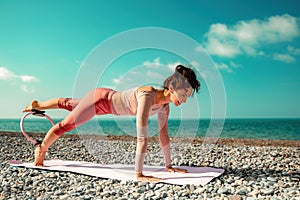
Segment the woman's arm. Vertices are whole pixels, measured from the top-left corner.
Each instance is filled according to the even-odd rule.
[[[159,129],[160,135],[159,133],[160,146],[161,146],[165,161],[165,166],[167,171],[170,172],[174,172],[187,173],[188,171],[184,169],[174,168],[173,168],[171,164],[170,145],[170,141],[168,133],[168,123],[169,109],[169,105],[165,105],[164,109],[160,112],[158,114],[158,123]]]
[[[168,134],[168,108],[164,108],[161,112],[158,113],[158,120],[159,138],[160,144],[164,158],[165,162],[165,166],[171,166],[170,146],[170,140]]]
[[[140,91],[142,92],[138,92],[137,99],[137,104],[138,102],[137,109],[136,120],[137,134],[137,138],[136,157],[135,162],[136,176],[137,180],[141,181],[154,182],[161,180],[162,179],[158,178],[150,176],[146,176],[142,174],[143,169],[144,161],[146,154],[148,143],[148,125],[149,111],[151,107],[153,104],[153,97],[151,92],[143,91],[145,92]]]

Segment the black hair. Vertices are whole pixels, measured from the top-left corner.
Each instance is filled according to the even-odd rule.
[[[200,89],[200,83],[197,79],[197,77],[193,69],[186,67],[182,65],[177,65],[174,73],[165,80],[163,85],[164,89],[169,89],[169,86],[172,85],[174,89],[178,89],[192,87],[193,89],[193,95],[196,90],[197,93]]]

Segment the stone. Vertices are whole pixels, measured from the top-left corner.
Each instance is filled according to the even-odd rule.
[[[224,194],[228,193],[228,189],[226,188],[219,188],[217,191],[218,194]]]
[[[140,193],[136,192],[132,192],[133,197],[136,199],[140,196]]]
[[[140,194],[145,192],[146,188],[143,186],[142,186],[137,189],[137,193],[141,193]]]
[[[239,189],[237,192],[237,194],[243,196],[247,194],[248,192],[246,189],[242,188],[243,189]]]
[[[59,196],[59,198],[60,200],[64,200],[68,198],[70,196],[67,194],[66,194]]]
[[[241,200],[241,197],[236,195],[231,195],[233,196],[229,196],[229,200]]]
[[[259,194],[259,190],[255,188],[256,189],[254,189],[249,193],[248,194],[248,195],[253,196],[257,196],[255,195]]]
[[[274,190],[271,188],[267,189],[266,189],[262,191],[264,193],[262,194],[269,195],[270,195],[274,193]]]
[[[58,190],[54,192],[54,195],[58,195],[57,196],[65,194],[65,192],[61,190]]]
[[[77,192],[81,192],[85,190],[84,186],[79,186],[76,190]]]
[[[206,191],[206,188],[198,188],[193,192],[196,193],[200,194]]]
[[[277,179],[274,177],[268,177],[267,180],[273,182],[277,182]]]

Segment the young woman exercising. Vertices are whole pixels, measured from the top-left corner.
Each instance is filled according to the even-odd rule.
[[[91,91],[81,99],[63,98],[56,98],[43,102],[39,102],[35,100],[22,111],[29,112],[33,109],[39,110],[54,109],[65,109],[70,111],[69,115],[50,129],[43,140],[41,144],[37,144],[35,150],[35,158],[34,162],[35,166],[43,166],[44,159],[47,150],[58,138],[66,132],[70,131],[89,120],[95,115],[113,114],[114,115],[136,115],[137,139],[135,166],[137,180],[155,182],[162,179],[151,176],[147,176],[142,174],[144,161],[146,154],[148,142],[148,117],[157,113],[158,117],[159,139],[165,161],[166,170],[170,172],[178,172],[185,173],[188,171],[178,168],[171,167],[170,142],[168,134],[168,127],[169,105],[171,102],[176,106],[186,102],[187,98],[191,96],[196,91],[197,93],[200,87],[200,83],[197,79],[195,72],[191,69],[178,64],[174,73],[165,80],[163,85],[164,89],[156,89],[150,86],[144,86],[120,92],[105,88],[97,88]]]

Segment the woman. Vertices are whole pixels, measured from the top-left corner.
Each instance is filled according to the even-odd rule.
[[[41,143],[36,145],[34,166],[43,166],[43,163],[47,149],[62,135],[66,132],[70,131],[89,120],[95,115],[111,114],[118,115],[136,115],[137,139],[135,166],[137,180],[155,182],[162,179],[151,176],[147,176],[142,174],[144,161],[146,154],[148,142],[148,117],[154,114],[158,114],[159,138],[165,161],[166,170],[170,172],[177,172],[186,173],[187,171],[183,169],[175,168],[171,167],[170,148],[170,142],[168,134],[169,103],[173,103],[176,107],[183,103],[185,103],[188,97],[192,96],[195,91],[198,92],[200,84],[193,70],[178,64],[173,75],[169,76],[164,82],[164,89],[160,90],[154,88],[150,86],[144,86],[120,92],[105,88],[97,88],[93,90],[81,99],[61,98],[52,99],[44,102],[32,101],[31,105],[26,107],[22,112],[28,112],[34,109],[38,110],[55,109],[65,109],[71,111],[69,115],[50,129]]]

